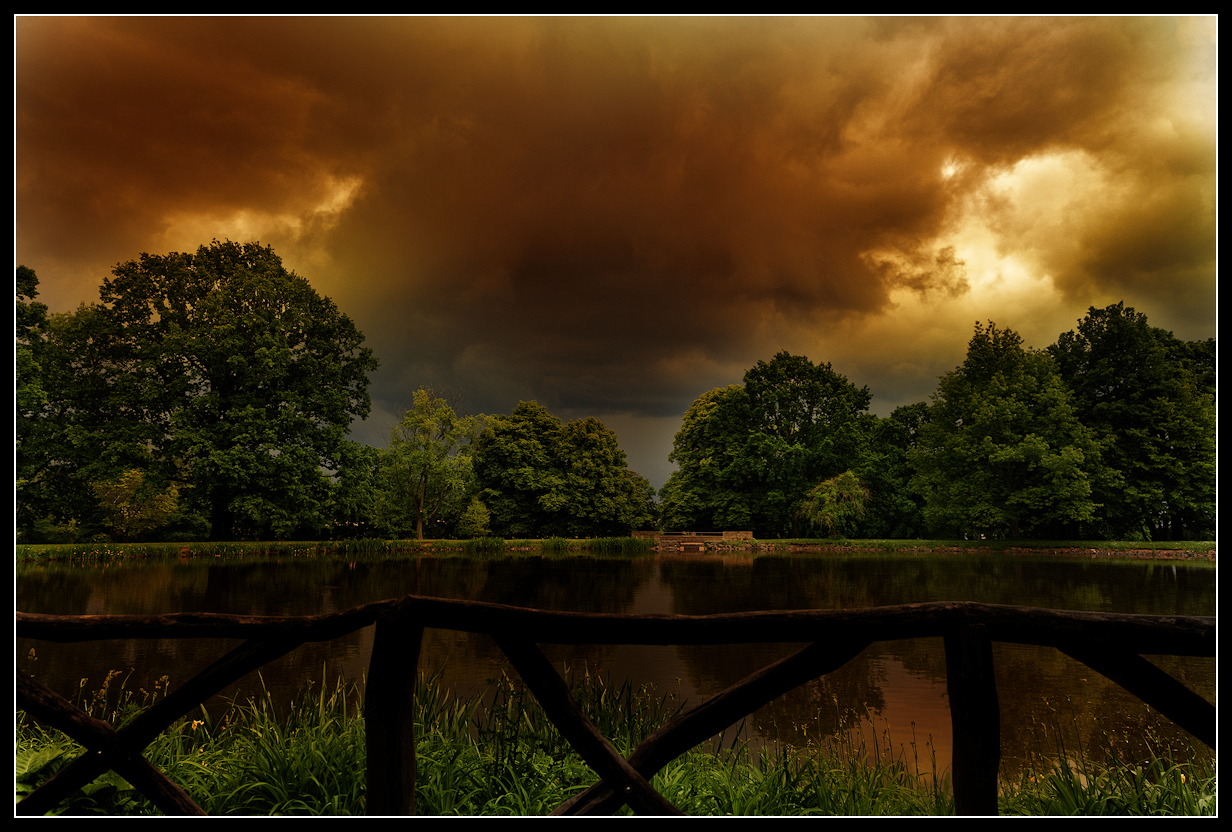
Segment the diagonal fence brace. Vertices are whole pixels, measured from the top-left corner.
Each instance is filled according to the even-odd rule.
[[[600,777],[618,791],[635,811],[641,814],[680,815],[684,814],[653,788],[616,750],[580,709],[564,681],[534,644],[495,636],[496,642],[536,697],[555,726]]]

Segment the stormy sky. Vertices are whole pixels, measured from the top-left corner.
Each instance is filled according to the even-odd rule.
[[[1029,346],[1046,347],[1093,307],[1123,301],[1183,339],[1215,337],[1217,24],[1215,18],[23,18],[15,19],[15,262],[37,270],[42,301],[58,312],[92,301],[112,267],[146,252],[194,251],[214,238],[264,242],[356,322],[382,364],[372,380],[373,414],[351,436],[380,446],[419,385],[460,390],[469,412],[508,413],[519,400],[536,400],[565,421],[594,415],[616,430],[634,468],[660,487],[671,468],[666,458],[685,409],[705,390],[741,381],[744,370],[784,349],[826,363],[871,392],[876,413],[929,398],[940,375],[960,364],[977,319],[1015,329]]]

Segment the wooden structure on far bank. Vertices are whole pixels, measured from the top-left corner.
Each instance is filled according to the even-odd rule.
[[[731,543],[737,541],[754,539],[752,531],[694,532],[660,532],[651,530],[649,531],[632,531],[632,537],[639,539],[653,539],[656,548],[663,549],[703,548],[709,544]]]

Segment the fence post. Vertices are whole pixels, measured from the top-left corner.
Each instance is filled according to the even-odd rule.
[[[991,643],[986,627],[980,624],[961,624],[944,636],[947,674],[947,691],[951,710],[953,737],[952,772],[956,813],[960,815],[996,815],[998,811],[997,798],[997,782],[1000,760],[999,709],[993,666]]]
[[[414,728],[416,676],[423,631],[422,622],[410,612],[400,609],[378,617],[366,686],[364,705],[366,748],[366,815],[411,815],[415,813],[416,751]]]

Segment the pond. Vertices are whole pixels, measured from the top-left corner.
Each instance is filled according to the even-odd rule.
[[[483,558],[436,556],[377,559],[244,558],[125,561],[97,568],[56,564],[17,567],[16,609],[51,614],[144,614],[189,611],[260,615],[305,615],[331,612],[408,593],[577,612],[704,614],[775,609],[834,609],[959,600],[1076,610],[1146,614],[1215,615],[1216,571],[1212,562],[958,553],[821,553],[756,555],[665,555],[627,558],[549,557],[519,553]],[[950,765],[950,728],[943,646],[939,638],[877,643],[839,671],[812,681],[753,715],[743,727],[749,741],[803,744],[858,727],[912,756],[911,741],[917,741],[922,763],[935,752],[939,771]],[[1111,737],[1134,755],[1149,736],[1159,736],[1182,756],[1192,738],[1111,682],[1052,649],[999,644],[994,646],[1006,772],[1012,771],[1037,741],[1040,725],[1067,729],[1069,742]],[[695,647],[543,645],[555,666],[654,686],[659,693],[697,702],[802,646],[791,643]],[[163,674],[178,686],[236,643],[169,639],[63,644],[17,640],[17,664],[68,698],[97,689],[110,670],[122,670],[129,690],[151,690]],[[362,685],[372,645],[372,627],[331,642],[304,645],[224,695],[248,697],[263,684],[284,702],[308,679],[332,685],[339,677]],[[510,670],[490,637],[428,629],[420,664],[460,696],[482,693],[486,681]],[[1215,701],[1215,659],[1155,657],[1155,661],[1209,701]]]

